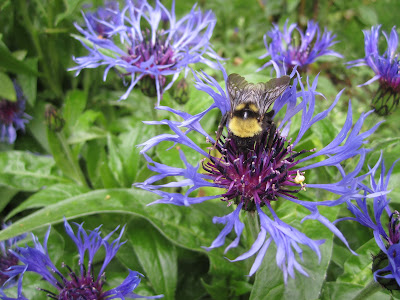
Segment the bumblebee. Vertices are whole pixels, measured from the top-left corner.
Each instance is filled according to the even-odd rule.
[[[267,112],[269,108],[274,102],[286,89],[289,85],[290,79],[289,75],[273,79],[265,83],[252,84],[247,82],[244,77],[237,74],[232,74],[228,76],[227,85],[227,90],[230,98],[231,106],[231,110],[226,113],[222,118],[217,131],[216,144],[222,134],[224,126],[228,123],[228,137],[234,139],[237,145],[240,150],[248,150],[254,148],[254,143],[270,128],[273,123],[272,118],[274,114],[273,110]]]

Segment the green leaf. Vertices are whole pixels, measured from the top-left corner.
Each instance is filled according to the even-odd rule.
[[[1,73],[0,71],[0,98],[3,98],[13,102],[17,101],[17,98],[15,89],[12,81],[9,77],[9,76],[4,73]]]
[[[83,1],[84,0],[67,0],[65,1],[64,2],[66,7],[66,11],[62,13],[57,15],[55,22],[55,26],[56,26],[63,20],[73,15],[75,12],[80,6]]]
[[[72,144],[85,142],[89,140],[104,138],[107,136],[107,131],[95,125],[97,121],[102,123],[106,122],[103,114],[99,111],[89,110],[85,110],[79,117],[75,125],[71,130],[71,134],[68,138],[68,143]]]
[[[90,190],[88,188],[70,184],[55,184],[34,194],[13,210],[7,215],[6,219],[9,219],[15,215],[27,209],[31,209],[45,207],[56,203],[65,199],[80,195],[80,194],[88,192]]]
[[[380,22],[378,22],[378,17],[374,8],[363,5],[359,5],[357,8],[358,12],[358,15],[362,23],[363,23],[366,25],[375,25]]]
[[[1,194],[0,201],[0,211],[4,211],[3,210],[16,194],[17,194],[18,190],[17,190],[3,186],[0,186],[0,196]]]
[[[70,144],[75,144],[82,143],[88,141],[97,139],[106,138],[107,136],[107,131],[101,128],[93,126],[90,130],[80,130],[74,131],[67,141]]]
[[[343,275],[338,278],[338,281],[346,282],[350,282],[354,284],[358,284],[362,285],[369,281],[373,280],[372,267],[372,259],[371,255],[377,255],[380,250],[374,238],[373,238],[356,250],[357,255],[351,255],[346,261],[344,265],[344,271]]]
[[[318,299],[330,260],[332,251],[332,241],[333,235],[327,228],[316,221],[312,220],[308,220],[301,224],[299,230],[311,238],[318,239],[329,237],[320,247],[321,255],[321,262],[319,262],[316,254],[306,246],[300,246],[303,250],[303,261],[296,257],[304,270],[308,273],[309,277],[303,275],[296,271],[295,279],[288,278],[287,284],[284,283],[282,270],[276,265],[276,248],[274,244],[270,246],[256,275],[254,286],[250,298],[259,300],[266,299]],[[300,220],[305,214],[306,210],[302,207],[288,201],[282,204],[277,211],[278,216],[281,212],[286,212],[282,220],[296,227],[300,224],[293,224],[293,220]],[[331,207],[320,207],[321,213],[325,212],[329,212],[330,219],[337,214],[339,208]]]
[[[322,291],[321,300],[342,299],[352,299],[365,287],[359,285],[348,283],[327,282],[324,286]],[[378,292],[368,297],[368,300],[387,300],[392,299],[390,295],[384,293],[382,288],[382,292]]]
[[[213,240],[219,233],[220,229],[211,222],[214,215],[222,215],[227,213],[225,205],[221,206],[219,202],[209,201],[199,204],[194,207],[180,207],[172,205],[158,205],[146,206],[154,200],[154,195],[140,190],[128,189],[109,189],[107,190],[98,190],[65,199],[54,204],[48,205],[42,209],[31,214],[19,220],[8,228],[0,232],[0,240],[5,239],[52,224],[58,223],[62,221],[64,216],[69,219],[101,213],[111,213],[128,214],[143,217],[150,221],[158,230],[172,242],[183,247],[197,251],[202,251],[201,246],[209,246]],[[209,251],[211,256],[214,251]],[[226,264],[232,264],[227,261]]]
[[[108,155],[108,159],[107,159],[110,170],[118,183],[118,185],[113,187],[123,187],[125,184],[125,178],[123,166],[121,158],[118,153],[117,146],[114,142],[113,137],[109,134],[108,133],[107,139]]]
[[[55,163],[52,157],[36,155],[28,152],[18,151],[10,151],[8,152],[0,152],[0,184],[20,190],[29,191],[34,191],[38,190],[44,186],[49,186],[58,183],[67,183],[68,180],[53,173],[53,169]]]
[[[53,156],[58,166],[66,176],[73,180],[78,184],[82,186],[86,185],[86,182],[81,170],[78,162],[78,158],[73,155],[71,151],[70,147],[67,143],[63,132],[55,132],[47,127],[47,132],[48,142]]]
[[[153,126],[149,126],[140,122],[138,122],[134,129],[130,130],[129,132],[123,133],[119,136],[121,143],[118,148],[123,164],[125,170],[127,183],[131,184],[137,180],[138,176],[138,172],[142,166],[147,168],[145,159],[140,153],[140,149],[135,146],[149,139],[155,135],[154,128]]]
[[[228,276],[224,276],[222,277],[215,277],[215,280],[213,280],[212,284],[207,284],[202,280],[203,285],[212,297],[212,299],[218,300],[231,299],[235,299],[240,296],[251,292],[252,286],[251,284],[243,280],[243,281],[234,280]]]
[[[128,239],[132,246],[146,274],[146,276],[151,282],[157,294],[164,294],[164,299],[175,299],[175,291],[177,283],[177,273],[178,269],[177,264],[177,252],[175,246],[158,232],[151,224],[142,219],[135,219],[127,225],[127,231]]]
[[[107,159],[103,160],[105,161],[100,161],[100,174],[103,185],[106,188],[110,188],[119,187],[119,184],[109,166],[107,162]]]
[[[93,140],[87,142],[83,155],[86,163],[88,174],[91,184],[95,188],[104,188],[101,178],[102,176],[101,172],[101,168],[102,164],[106,161],[106,154],[104,148],[104,143],[100,140]]]
[[[63,117],[65,120],[67,125],[71,128],[73,127],[79,118],[82,114],[86,106],[87,100],[87,96],[85,92],[80,90],[69,90],[65,98],[64,106],[63,111]]]
[[[29,122],[29,126],[27,126],[27,128],[32,135],[41,146],[47,153],[51,153],[50,147],[48,141],[47,136],[45,133],[47,129],[45,118],[45,114],[44,114],[46,103],[42,101],[38,101],[33,107],[33,111],[32,115],[36,116]]]
[[[29,74],[22,73],[17,75],[18,81],[17,80],[18,84],[22,87],[23,93],[26,98],[28,102],[32,107],[35,105],[37,92],[37,77],[38,76]],[[25,60],[25,63],[34,70],[37,70],[38,60],[37,58],[29,58]]]
[[[16,74],[20,74],[22,73],[25,74],[38,76],[38,72],[34,69],[24,62],[19,61],[7,48],[4,44],[0,43],[0,57],[2,58],[0,61],[0,67],[4,67],[7,71]]]
[[[18,50],[13,52],[14,57],[21,61],[24,60],[27,54],[27,50]]]

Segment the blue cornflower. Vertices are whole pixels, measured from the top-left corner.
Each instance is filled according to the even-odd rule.
[[[119,226],[104,238],[100,236],[100,226],[94,230],[88,232],[83,229],[83,224],[72,223],[78,228],[76,234],[66,219],[64,222],[66,232],[76,245],[79,253],[79,263],[80,269],[79,273],[72,271],[70,267],[62,264],[68,271],[67,277],[55,267],[48,255],[47,244],[50,232],[50,227],[45,236],[43,246],[39,241],[37,237],[32,234],[34,247],[17,247],[15,251],[10,252],[19,259],[22,265],[12,266],[7,273],[11,278],[20,275],[18,286],[18,299],[26,299],[22,294],[22,277],[25,272],[33,272],[40,275],[57,289],[55,292],[39,289],[47,293],[47,296],[53,299],[64,300],[76,299],[99,300],[106,299],[145,298],[159,298],[163,295],[148,297],[136,295],[133,291],[139,285],[142,275],[140,273],[129,270],[129,276],[117,287],[104,292],[103,286],[105,282],[105,269],[110,262],[114,257],[119,249],[125,242],[119,242],[124,231],[125,227],[123,227],[117,239],[111,242],[108,241],[113,234],[118,230]],[[104,261],[99,271],[96,274],[93,265],[93,260],[98,250],[103,247],[105,254]],[[15,299],[6,297],[2,291],[1,299]],[[84,264],[85,254],[87,255],[87,266]]]
[[[6,99],[0,99],[0,142],[5,142],[6,141],[11,144],[15,142],[17,136],[16,131],[19,130],[25,130],[25,123],[29,122],[30,116],[24,112],[25,110],[25,98],[23,94],[21,89],[15,81],[13,82],[17,97],[17,101],[13,102]]]
[[[217,54],[213,51],[209,42],[216,22],[214,14],[210,11],[203,13],[194,6],[189,14],[178,20],[176,18],[174,9],[175,5],[174,1],[170,11],[157,0],[154,7],[144,0],[136,4],[128,0],[126,6],[120,11],[107,11],[114,14],[111,21],[107,19],[97,21],[107,29],[107,40],[100,36],[92,24],[93,17],[84,15],[86,25],[85,29],[76,24],[75,26],[85,38],[77,37],[89,52],[88,56],[73,59],[78,65],[69,70],[77,70],[77,76],[82,69],[105,66],[104,81],[110,69],[115,68],[123,77],[130,76],[130,83],[127,90],[119,99],[126,99],[133,88],[139,81],[142,90],[146,95],[158,97],[158,105],[164,91],[168,90],[177,79],[183,69],[187,73],[189,64],[201,62],[216,68],[216,63],[209,59],[219,58]]]
[[[356,199],[356,204],[352,203],[351,199],[347,201],[348,209],[355,216],[339,219],[335,222],[346,220],[353,220],[358,222],[364,226],[372,228],[375,240],[381,251],[378,255],[373,257],[373,264],[372,268],[375,280],[390,290],[400,290],[400,215],[398,211],[392,211],[389,206],[390,200],[387,196],[388,192],[388,186],[391,174],[397,161],[395,161],[385,176],[385,168],[384,161],[381,157],[374,167],[370,171],[370,186],[359,183],[360,190],[364,192],[364,196],[359,195]],[[382,224],[381,219],[383,215],[386,215],[389,220],[386,231]],[[373,216],[369,213],[368,200],[372,197]],[[380,164],[381,168],[381,172],[378,182],[374,179]]]
[[[316,219],[333,232],[347,245],[345,238],[337,228],[325,217],[319,213],[318,206],[333,206],[345,202],[355,191],[354,185],[355,179],[362,166],[367,150],[362,148],[368,136],[374,132],[379,124],[366,132],[360,133],[364,120],[371,112],[361,115],[354,125],[352,119],[352,112],[350,102],[346,121],[342,130],[327,146],[312,154],[315,149],[298,149],[299,143],[313,124],[325,118],[339,100],[341,92],[327,110],[314,115],[315,101],[316,95],[320,95],[316,90],[318,76],[306,92],[300,80],[295,78],[292,85],[274,103],[275,116],[273,120],[279,127],[271,126],[248,151],[240,151],[228,131],[228,136],[217,141],[202,128],[200,121],[211,109],[218,108],[224,116],[230,109],[230,102],[228,94],[214,78],[203,72],[195,74],[195,84],[196,88],[210,95],[214,101],[209,108],[197,115],[193,115],[167,107],[158,107],[170,112],[183,119],[183,121],[173,121],[169,120],[146,122],[150,124],[168,125],[173,132],[172,134],[165,133],[154,137],[142,144],[143,148],[141,152],[149,163],[149,170],[159,173],[135,185],[158,195],[162,198],[152,203],[161,203],[187,206],[208,200],[218,198],[230,205],[235,204],[236,208],[226,216],[214,218],[213,222],[225,224],[225,227],[207,250],[223,246],[227,235],[234,229],[237,237],[225,250],[238,246],[244,226],[239,217],[241,211],[257,212],[260,225],[260,231],[257,239],[249,251],[238,257],[234,261],[243,260],[259,252],[249,275],[254,274],[259,267],[271,242],[277,245],[276,263],[282,270],[286,282],[288,274],[294,278],[294,269],[306,275],[305,271],[296,260],[296,253],[301,257],[302,252],[300,245],[308,246],[320,257],[319,245],[324,241],[314,241],[298,230],[282,221],[273,208],[273,202],[285,199],[307,208],[312,213],[304,219]],[[346,175],[338,182],[325,184],[308,183],[307,188],[323,189],[340,196],[334,201],[311,202],[298,199],[306,189],[304,171],[316,172],[315,168],[329,166],[339,167],[342,162],[354,156],[360,156],[359,163],[354,171]],[[159,144],[168,141],[177,144],[184,167],[180,168],[153,161],[145,152]],[[202,164],[193,165],[189,163],[183,151],[184,146],[199,152],[204,158]],[[298,112],[302,112],[302,122],[294,142],[289,136],[291,120]],[[208,152],[200,147],[188,135],[189,131],[191,136],[195,133],[202,135],[206,140],[216,146]],[[220,194],[207,196],[194,194],[195,191],[207,187],[216,187],[222,189]],[[188,188],[184,194],[176,193],[164,188]],[[170,177],[174,182],[158,185],[154,183]],[[278,120],[276,116],[286,106],[286,111],[282,120]],[[224,69],[220,66],[226,82],[227,75]],[[296,88],[299,83],[301,91],[297,92]],[[318,162],[310,162],[316,157]]]
[[[23,234],[9,239],[7,240],[0,241],[0,286],[4,286],[2,285],[11,277],[4,273],[4,272],[10,268],[11,266],[18,265],[19,259],[8,250],[13,249],[16,247],[17,242],[25,238],[27,234]],[[1,229],[4,229],[10,225],[11,224],[4,224]],[[13,280],[11,280],[7,286],[7,287],[11,286],[15,282],[10,282]]]
[[[104,7],[100,7],[95,11],[86,13],[86,20],[90,25],[93,30],[97,34],[99,38],[108,38],[109,34],[113,31],[114,27],[120,25],[120,16],[119,3],[116,1],[109,1],[105,3]]]
[[[264,42],[267,52],[259,58],[263,59],[270,56],[271,60],[258,69],[259,70],[266,68],[268,66],[273,65],[280,68],[281,72],[288,70],[292,70],[296,65],[299,71],[306,71],[308,66],[315,61],[319,56],[330,55],[342,58],[343,56],[337,52],[330,49],[329,48],[338,42],[333,40],[337,37],[325,28],[322,37],[318,23],[311,21],[308,22],[306,31],[304,33],[295,23],[288,26],[288,20],[287,20],[282,31],[280,30],[278,25],[274,23],[274,27],[264,35]],[[272,39],[269,45],[267,38]]]
[[[398,44],[398,35],[395,26],[392,29],[389,37],[385,31],[382,32],[387,42],[387,50],[381,55],[379,52],[379,41],[381,25],[371,27],[371,31],[367,30],[363,30],[365,45],[365,58],[360,59],[348,62],[350,68],[351,67],[367,65],[375,72],[375,76],[360,86],[368,85],[377,80],[379,80],[380,86],[373,100],[372,105],[377,113],[381,115],[386,115],[391,112],[397,107],[400,99],[400,85],[399,62],[397,50]]]

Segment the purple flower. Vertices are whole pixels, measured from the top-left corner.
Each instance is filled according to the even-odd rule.
[[[140,82],[141,89],[146,95],[158,97],[158,105],[164,91],[168,90],[177,79],[181,71],[185,70],[185,76],[189,69],[187,65],[200,62],[216,68],[216,63],[205,57],[207,55],[213,59],[219,59],[218,55],[213,51],[209,42],[216,22],[214,15],[211,11],[203,13],[194,6],[189,14],[178,20],[176,18],[174,9],[175,5],[174,1],[170,12],[159,0],[156,0],[154,7],[145,1],[139,1],[136,5],[129,0],[121,12],[115,11],[111,21],[105,18],[97,21],[107,29],[107,40],[100,36],[92,24],[93,17],[85,15],[86,28],[74,25],[84,37],[77,37],[88,51],[90,55],[73,59],[78,65],[69,70],[76,70],[78,75],[82,69],[105,66],[104,81],[110,69],[113,68],[119,72],[123,78],[130,77],[129,87],[120,99],[126,99],[134,86]]]
[[[64,276],[55,266],[48,255],[47,244],[50,232],[50,227],[46,234],[43,245],[39,242],[38,238],[33,235],[34,247],[17,247],[15,251],[10,252],[20,260],[22,265],[12,266],[7,274],[12,278],[20,274],[20,279],[18,285],[18,299],[26,299],[22,294],[22,277],[25,272],[33,272],[41,275],[43,279],[53,285],[56,291],[41,290],[47,293],[47,296],[53,299],[65,300],[76,299],[85,299],[89,300],[137,298],[141,297],[146,298],[160,298],[162,295],[150,297],[140,296],[133,293],[134,289],[139,285],[142,275],[140,273],[129,270],[129,274],[123,282],[117,287],[104,292],[103,286],[105,279],[105,269],[110,262],[114,257],[119,249],[125,242],[120,242],[123,233],[125,228],[120,231],[118,238],[111,242],[108,241],[113,234],[118,230],[119,226],[104,238],[100,236],[100,226],[94,230],[88,232],[84,230],[82,224],[73,223],[77,228],[76,234],[66,219],[64,223],[66,232],[76,245],[79,255],[79,264],[80,268],[79,272],[74,272],[68,265],[63,265],[67,270],[68,275]],[[96,272],[93,267],[93,259],[100,248],[104,248],[105,256],[103,263],[100,269]],[[0,295],[2,299],[15,299],[6,297],[3,291]],[[84,264],[85,254],[87,257],[87,265]]]
[[[27,123],[31,117],[24,112],[25,108],[25,99],[20,88],[14,80],[13,84],[17,95],[17,101],[13,102],[6,99],[0,99],[0,141],[4,142],[7,141],[11,144],[15,142],[17,136],[16,131],[22,129],[24,132],[25,128],[25,123]]]
[[[389,205],[390,199],[387,198],[389,180],[394,167],[397,161],[391,166],[385,177],[385,168],[384,161],[381,157],[376,164],[370,171],[370,185],[368,186],[361,183],[358,184],[360,190],[364,192],[364,196],[359,195],[356,199],[356,204],[352,203],[350,198],[347,202],[348,209],[355,216],[339,219],[335,222],[346,220],[353,220],[358,222],[362,225],[372,229],[377,244],[381,250],[379,254],[373,257],[373,264],[372,268],[375,280],[390,290],[400,290],[400,215],[398,211],[391,211]],[[382,215],[386,215],[389,221],[385,230],[381,221]],[[369,212],[368,199],[372,199],[373,216]],[[380,165],[381,171],[378,181],[375,180],[375,176]]]
[[[382,54],[379,53],[379,41],[381,25],[371,27],[371,31],[367,30],[363,30],[365,45],[365,58],[360,59],[348,62],[349,67],[353,67],[367,65],[375,72],[375,76],[360,86],[368,85],[377,80],[379,80],[380,86],[373,100],[372,105],[377,113],[381,115],[386,115],[393,111],[398,105],[400,98],[400,85],[399,62],[397,50],[398,44],[398,35],[395,26],[392,29],[389,37],[386,32],[382,31],[387,43],[387,50]]]
[[[281,72],[290,71],[296,66],[298,66],[298,70],[306,71],[308,66],[315,61],[319,56],[330,55],[342,58],[342,55],[329,48],[338,42],[333,40],[337,36],[324,29],[322,36],[317,22],[311,21],[308,22],[306,31],[304,33],[295,23],[288,26],[288,20],[287,20],[282,31],[280,31],[279,26],[275,23],[273,29],[267,32],[264,36],[264,42],[267,52],[259,58],[262,59],[270,56],[271,60],[262,66],[259,70],[266,68],[268,66],[273,65],[280,68]],[[270,38],[271,42],[269,44],[267,39]]]
[[[119,25],[120,19],[119,3],[115,1],[109,1],[105,3],[104,7],[100,7],[95,11],[86,13],[86,20],[90,25],[94,32],[96,32],[99,38],[108,38],[109,34],[112,32],[114,27]]]
[[[226,216],[213,218],[214,223],[223,223],[225,227],[207,250],[223,246],[227,236],[233,229],[237,237],[226,249],[237,247],[245,224],[240,221],[239,216],[242,211],[257,212],[260,225],[259,235],[250,250],[233,261],[242,260],[258,253],[250,273],[254,274],[259,267],[269,246],[273,241],[277,246],[276,264],[282,269],[286,282],[288,274],[294,278],[294,268],[303,274],[307,274],[296,260],[296,253],[301,257],[302,252],[301,245],[310,247],[320,258],[319,246],[323,241],[314,241],[298,230],[282,221],[273,208],[273,202],[285,199],[308,209],[311,213],[304,219],[315,219],[327,227],[347,245],[345,238],[337,228],[325,217],[319,213],[318,206],[334,206],[342,203],[357,191],[355,190],[356,177],[362,166],[367,149],[362,148],[368,136],[374,132],[379,124],[366,132],[360,133],[363,122],[370,113],[364,114],[353,124],[351,106],[350,102],[346,121],[341,131],[328,145],[317,151],[313,149],[299,149],[298,145],[312,125],[326,118],[339,100],[341,92],[327,110],[314,115],[316,96],[320,94],[316,91],[318,76],[306,91],[300,80],[294,78],[293,83],[274,103],[275,114],[272,120],[280,126],[271,125],[260,137],[248,151],[241,151],[230,134],[216,142],[202,127],[200,121],[211,109],[218,108],[224,116],[230,109],[229,96],[214,78],[203,72],[195,74],[195,82],[196,88],[209,94],[214,101],[208,109],[196,115],[192,115],[166,107],[158,107],[171,112],[184,120],[178,121],[167,120],[146,122],[150,124],[168,125],[174,133],[157,135],[141,145],[141,150],[149,164],[149,169],[157,174],[135,185],[159,195],[160,199],[152,203],[161,203],[187,206],[211,199],[219,198],[230,206],[235,203],[236,208]],[[174,167],[153,161],[145,152],[165,141],[173,142],[180,149],[188,147],[196,151],[204,157],[202,167],[190,164],[182,149],[180,155],[185,167]],[[337,167],[344,177],[338,182],[321,184],[317,183],[306,183],[305,172],[317,172],[316,167]],[[300,198],[309,189],[322,189],[337,195],[337,200],[312,202]],[[192,137],[196,132],[216,147],[214,151],[206,151],[189,138],[188,132]],[[355,156],[359,156],[359,163],[353,172],[345,174],[340,166],[342,162]],[[301,124],[297,136],[290,138],[290,129],[293,117],[301,112]],[[207,196],[195,196],[195,191],[207,187],[221,188],[221,194]],[[184,194],[164,190],[164,188],[185,188]],[[161,180],[165,182],[165,178],[171,178],[172,182],[161,184],[155,184]],[[225,70],[220,66],[226,82],[227,76]],[[282,118],[275,117],[281,111]],[[301,91],[295,91],[298,84]],[[282,115],[284,106],[287,110]]]
[[[4,272],[8,270],[11,266],[18,265],[19,259],[8,250],[13,249],[16,247],[17,242],[25,238],[27,234],[22,234],[24,235],[17,236],[13,238],[7,239],[9,240],[0,241],[0,286],[4,286],[2,285],[11,277],[4,273]],[[5,288],[12,286],[15,282],[11,282],[14,280],[10,280],[8,285]],[[10,225],[11,224],[4,224],[1,229],[4,229]]]

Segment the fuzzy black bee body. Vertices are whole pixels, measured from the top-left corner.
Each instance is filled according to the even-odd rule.
[[[285,76],[273,79],[265,83],[252,84],[247,82],[244,77],[237,74],[232,74],[228,76],[227,87],[231,103],[231,110],[223,116],[217,131],[217,142],[220,137],[224,126],[228,123],[228,137],[234,139],[238,147],[242,150],[251,149],[263,133],[270,128],[273,123],[272,118],[274,114],[274,110],[266,112],[273,103],[284,91],[289,86],[290,76]]]

